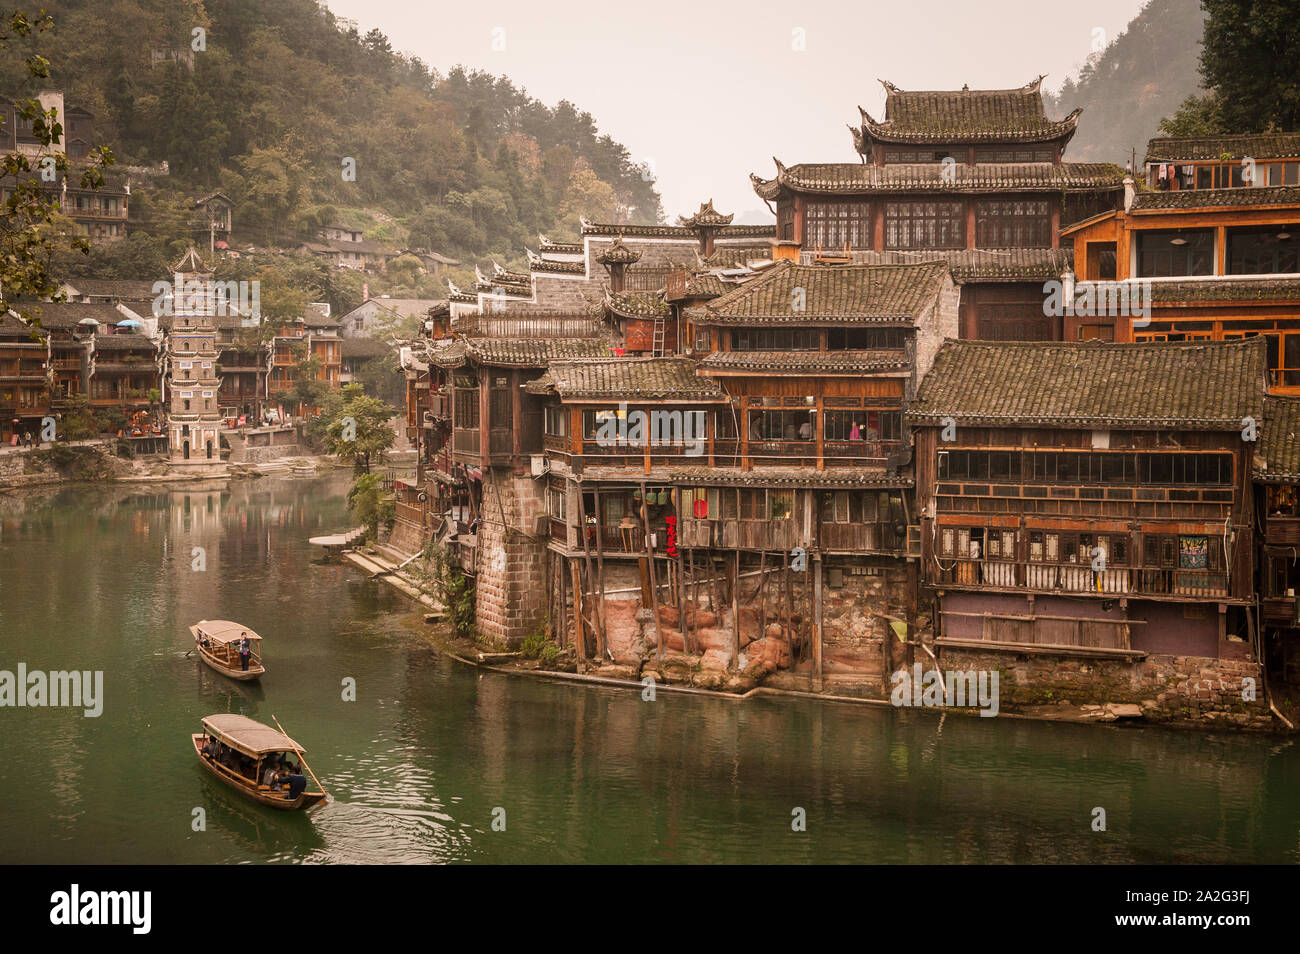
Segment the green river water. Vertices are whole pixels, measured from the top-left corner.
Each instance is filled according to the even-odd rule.
[[[0,862],[62,863],[761,862],[1295,862],[1300,856],[1300,747],[1280,738],[1036,723],[771,698],[740,702],[660,691],[651,703],[637,692],[478,672],[438,655],[422,636],[425,626],[412,601],[345,564],[322,564],[307,538],[346,527],[345,477],[266,479],[206,489],[67,487],[0,498],[0,670],[103,670],[105,702],[98,719],[71,709],[0,708]],[[204,774],[189,743],[202,715],[237,711],[270,724],[272,712],[301,744],[334,799],[312,812],[278,813],[245,801]],[[202,618],[232,618],[263,634],[268,674],[252,688],[221,678],[190,656],[188,625]],[[1092,831],[1093,808],[1105,808],[1107,832]],[[342,700],[344,678],[356,679],[357,701]],[[794,809],[806,812],[806,831],[791,830]],[[206,552],[206,569],[193,570],[195,546]],[[207,830],[193,831],[194,809],[203,809]]]

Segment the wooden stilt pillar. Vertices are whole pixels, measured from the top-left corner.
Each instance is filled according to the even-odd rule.
[[[813,606],[813,651],[814,667],[818,688],[820,688],[823,675],[823,565],[821,553],[816,551],[813,556],[813,592],[812,596]]]
[[[601,607],[596,605],[597,599],[595,595],[596,579],[591,560],[589,534],[585,511],[585,495],[580,489],[578,494],[579,506],[579,523],[583,544],[583,550],[589,589],[592,594],[592,619],[596,637],[596,657],[602,664],[605,660],[605,643]],[[599,537],[599,519],[597,515],[596,533]]]
[[[646,500],[646,486],[643,481],[640,485],[641,493],[642,515],[644,532],[643,545],[645,549],[649,575],[651,606],[655,630],[658,655],[662,659],[665,649],[665,645],[659,618],[658,603],[658,591],[657,577],[653,552],[650,546],[650,533],[648,511]]]
[[[595,510],[596,522],[596,552],[598,565],[596,587],[598,591],[599,625],[599,638],[600,642],[598,650],[602,663],[610,656],[608,645],[607,609],[602,537],[603,519],[598,497]]]
[[[731,598],[733,617],[733,629],[731,663],[730,668],[734,670],[738,665],[738,659],[740,652],[740,632],[741,624],[738,601],[740,572],[740,566],[739,549],[734,551],[734,567],[732,577]]]
[[[575,642],[578,660],[585,663],[586,659],[585,624],[582,603],[582,588],[579,565],[576,561],[569,560],[574,597]]]

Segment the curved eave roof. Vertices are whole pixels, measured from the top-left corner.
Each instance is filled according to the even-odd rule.
[[[869,141],[898,144],[982,144],[1007,142],[1022,143],[1042,143],[1068,139],[1074,135],[1082,109],[1077,109],[1062,120],[1028,124],[1020,129],[1010,126],[989,126],[982,128],[977,124],[963,124],[949,125],[942,122],[918,124],[901,127],[890,122],[863,121],[864,148],[869,148]]]
[[[1107,163],[989,163],[944,165],[939,163],[874,165],[857,163],[798,164],[787,167],[777,161],[777,176],[769,180],[752,173],[750,179],[756,194],[769,201],[779,198],[784,188],[796,192],[834,194],[884,194],[917,193],[965,194],[1019,192],[1103,192],[1122,189],[1125,172],[1117,166]]]

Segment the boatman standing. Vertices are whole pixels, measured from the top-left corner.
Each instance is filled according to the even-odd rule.
[[[247,671],[249,667],[249,663],[251,654],[250,642],[245,631],[241,636],[238,646],[242,670]]]

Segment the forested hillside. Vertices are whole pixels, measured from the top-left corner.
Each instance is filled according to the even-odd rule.
[[[110,253],[97,253],[97,268],[128,272],[195,235],[187,200],[206,191],[222,190],[235,202],[233,244],[291,247],[329,221],[366,229],[367,236],[440,252],[469,262],[490,257],[517,263],[538,232],[575,233],[578,215],[652,223],[662,215],[652,176],[630,160],[627,149],[599,131],[592,117],[567,101],[548,108],[504,78],[455,69],[445,75],[400,52],[377,29],[362,36],[313,0],[41,0],[56,25],[34,45],[52,63],[49,85],[64,90],[68,108],[81,106],[95,114],[95,139],[115,152],[119,167],[169,164],[168,176],[133,176],[132,240]],[[11,97],[34,90],[20,59],[0,63],[0,92]],[[355,181],[345,181],[346,160],[355,160]],[[207,49],[194,50],[196,27]]]
[[[1198,69],[1205,15],[1198,0],[1150,0],[1129,26],[1102,51],[1092,55],[1076,77],[1068,78],[1058,94],[1045,96],[1048,113],[1057,118],[1078,107],[1084,107],[1077,134],[1068,147],[1067,158],[1077,161],[1107,161],[1126,164],[1135,148],[1140,163],[1148,140],[1157,134],[1161,119],[1174,113],[1180,104],[1202,87]]]

